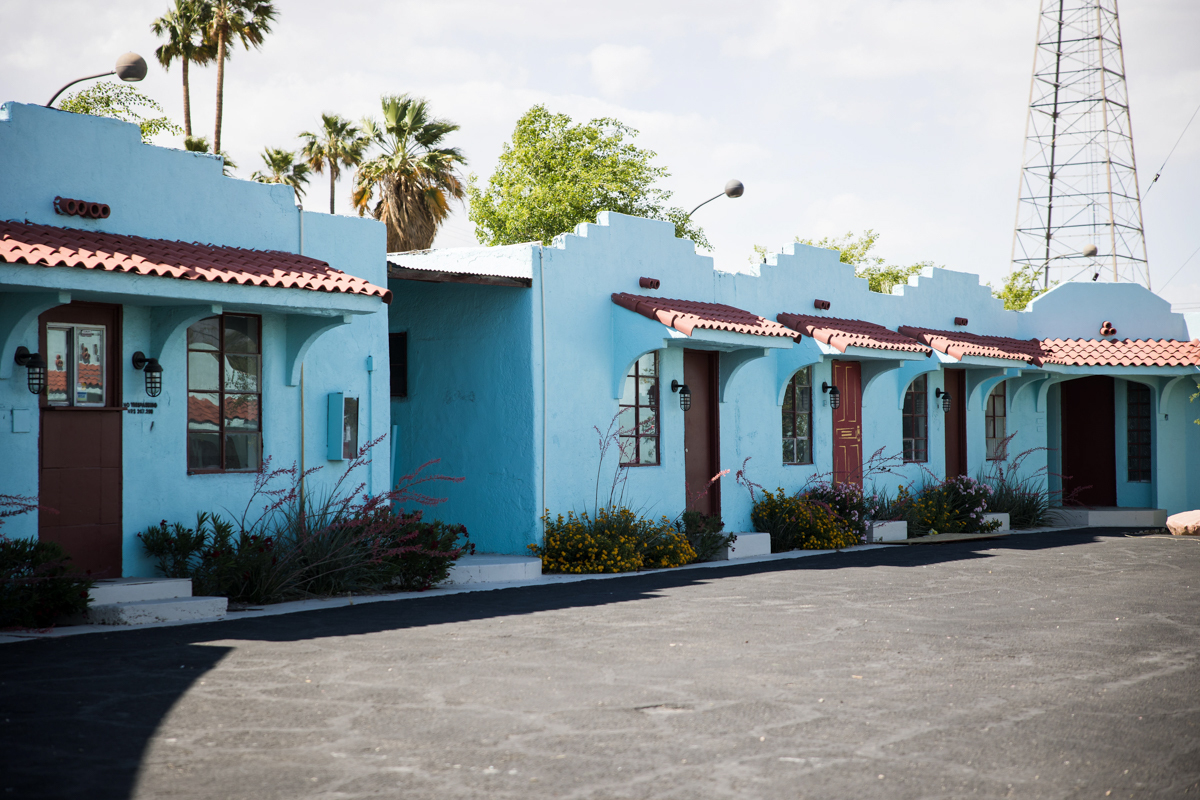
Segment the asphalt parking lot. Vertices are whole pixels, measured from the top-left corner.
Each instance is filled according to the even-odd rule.
[[[938,546],[851,551],[797,560],[409,600],[234,622],[30,641],[0,646],[0,790],[5,798],[856,798],[1200,798],[1200,541],[1094,529]]]

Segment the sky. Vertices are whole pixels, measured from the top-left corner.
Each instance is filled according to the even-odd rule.
[[[676,204],[690,209],[737,177],[747,188],[741,199],[722,198],[697,211],[719,269],[747,268],[754,244],[777,252],[789,241],[875,229],[880,235],[877,253],[893,263],[934,262],[999,285],[1009,270],[1039,0],[794,0],[790,2],[615,0],[590,4],[543,0],[403,2],[277,0],[280,18],[260,51],[237,51],[227,66],[222,143],[246,177],[260,166],[264,146],[299,149],[298,133],[318,127],[322,111],[357,119],[378,114],[380,95],[406,92],[428,98],[435,113],[462,126],[449,140],[468,155],[467,171],[486,181],[519,116],[538,102],[579,121],[611,115],[641,131],[636,143],[657,153]],[[1179,310],[1200,310],[1200,120],[1187,129],[1150,194],[1145,191],[1200,102],[1200,4],[1193,0],[1125,0],[1120,18],[1152,284]],[[0,60],[0,101],[44,103],[66,80],[104,70],[124,51],[140,52],[152,64],[139,88],[182,121],[182,87],[178,64],[166,71],[153,60],[151,21],[169,9],[168,0],[0,0],[0,30],[7,32]],[[193,126],[212,137],[216,69],[192,68]],[[458,208],[437,237],[436,248],[475,244],[465,208]],[[307,209],[328,210],[328,179],[316,176],[304,201]],[[337,213],[350,214],[348,174],[337,186]],[[164,136],[156,143],[181,147],[178,137]]]

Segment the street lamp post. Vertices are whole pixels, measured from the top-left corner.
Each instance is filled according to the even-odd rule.
[[[702,206],[724,195],[733,198],[741,197],[744,192],[744,186],[741,181],[735,179],[728,181],[722,193],[720,193],[704,201],[694,208],[687,215],[689,218]]]
[[[118,57],[114,70],[84,77],[71,81],[58,90],[45,107],[51,107],[56,99],[69,87],[80,82],[115,74],[120,80],[127,82],[139,82],[146,76],[148,69],[146,61],[140,55],[130,52]]]

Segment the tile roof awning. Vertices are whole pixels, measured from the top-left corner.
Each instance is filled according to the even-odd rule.
[[[625,293],[614,293],[611,298],[615,304],[672,328],[687,336],[692,336],[695,329],[702,329],[760,336],[795,338],[797,333],[781,324],[741,309],[721,304],[636,295]]]
[[[1045,363],[1066,366],[1152,367],[1200,366],[1200,341],[1162,340],[1046,339],[1041,342]]]
[[[908,326],[899,326],[898,332],[930,346],[940,352],[960,360],[965,357],[979,357],[1021,361],[1038,367],[1042,364],[1044,355],[1040,341],[1035,339],[1023,340],[1004,337],[973,334],[965,331],[944,331]]]
[[[843,353],[850,347],[918,353],[928,356],[932,353],[931,348],[908,337],[877,324],[861,320],[781,313],[776,317],[780,322],[804,334]]]
[[[0,262],[50,267],[64,267],[191,280],[373,296],[390,303],[391,291],[330,267],[326,262],[293,253],[181,242],[17,222],[0,222]]]

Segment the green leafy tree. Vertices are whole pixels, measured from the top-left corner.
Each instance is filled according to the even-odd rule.
[[[868,280],[869,290],[879,293],[890,294],[894,287],[906,284],[911,277],[919,274],[926,268],[941,267],[930,261],[922,261],[910,266],[890,265],[882,258],[871,254],[881,235],[869,228],[857,237],[851,231],[839,238],[827,237],[816,240],[797,236],[794,241],[811,246],[839,251],[840,262],[855,267],[855,276]],[[765,261],[767,249],[760,245],[755,245],[751,261]]]
[[[1002,300],[1006,309],[1017,311],[1024,310],[1033,299],[1045,293],[1048,289],[1042,287],[1043,277],[1036,264],[1020,269],[1014,269],[1007,277],[1002,287],[997,289],[988,284],[993,291],[993,295]],[[1050,288],[1057,285],[1056,281]]]
[[[328,168],[330,183],[330,213],[335,214],[335,186],[341,172],[341,167],[357,167],[362,161],[366,150],[372,140],[348,120],[334,114],[322,114],[322,129],[317,132],[302,132],[299,137],[305,141],[302,154],[307,161],[307,166],[321,175]]]
[[[291,186],[299,197],[304,197],[304,188],[310,178],[310,168],[308,164],[302,161],[296,162],[297,154],[291,151],[269,147],[264,149],[262,156],[266,169],[254,172],[251,177],[257,182],[282,184]]]
[[[185,149],[190,152],[211,153],[211,145],[206,137],[185,137],[184,143]],[[223,151],[219,154],[223,160],[223,174],[226,176],[232,176],[233,170],[237,170],[237,166],[227,153]]]
[[[231,44],[240,43],[245,49],[260,48],[265,38],[271,31],[271,23],[276,19],[278,12],[273,3],[265,0],[200,0],[205,7],[205,42],[216,49],[217,81],[215,123],[213,147],[216,152],[221,152],[221,142],[223,107],[224,65],[228,57]]]
[[[711,249],[701,228],[692,223],[683,209],[667,206],[672,193],[655,187],[656,182],[671,175],[665,168],[652,164],[657,154],[631,143],[639,132],[613,118],[598,118],[586,124],[573,124],[569,115],[552,113],[539,104],[519,118],[510,143],[505,144],[497,168],[483,189],[473,174],[469,180],[470,218],[481,241],[488,246],[538,240],[546,244],[583,222],[594,222],[602,210],[672,222],[677,236],[690,239],[702,248]]]
[[[161,133],[179,134],[183,131],[165,115],[150,117],[143,116],[139,109],[162,113],[163,109],[159,103],[127,84],[105,81],[69,95],[59,102],[59,110],[117,119],[136,124],[140,127],[143,143],[149,143],[153,137]]]
[[[209,8],[206,4],[192,0],[175,0],[175,6],[151,24],[151,29],[156,36],[168,39],[154,51],[157,59],[167,71],[177,59],[181,65],[183,92],[183,116],[185,137],[192,136],[190,105],[189,69],[190,64],[205,65],[216,58],[216,48],[204,39],[204,32],[208,21],[206,17]]]
[[[382,122],[367,118],[362,124],[363,132],[380,151],[376,156],[362,163],[358,170],[352,201],[360,216],[368,212],[387,225],[387,250],[393,252],[427,249],[431,246],[439,227],[450,214],[450,201],[464,198],[464,186],[456,170],[467,161],[459,148],[444,146],[444,138],[460,128],[456,123],[432,117],[426,100],[405,95],[382,97]]]

